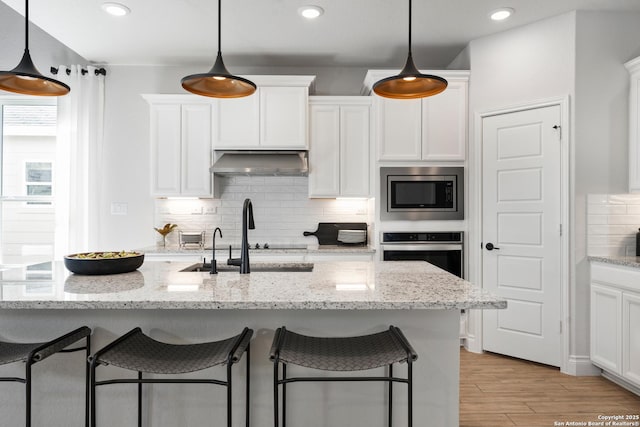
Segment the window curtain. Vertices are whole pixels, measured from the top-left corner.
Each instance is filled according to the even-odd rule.
[[[103,173],[103,139],[105,84],[103,75],[95,75],[96,67],[73,65],[59,67],[56,78],[70,86],[71,90],[69,94],[58,98],[58,155],[55,174],[60,191],[55,194],[56,218],[55,258],[60,259],[66,254],[99,250],[99,244],[101,220],[100,198]]]

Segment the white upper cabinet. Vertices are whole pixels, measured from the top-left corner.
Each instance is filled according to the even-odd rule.
[[[425,73],[440,75],[448,80],[448,88],[443,92],[434,96],[420,99],[402,100],[383,98],[375,95],[377,158],[381,161],[464,161],[466,157],[468,111],[468,83],[469,71],[430,71]],[[378,80],[394,74],[394,71],[369,71],[365,80],[365,94],[369,91],[371,86]]]
[[[212,197],[212,179],[209,169],[211,162],[211,105],[212,101],[191,95],[143,95],[150,105],[151,174],[151,194],[156,197],[179,196],[202,197]]]
[[[308,97],[315,78],[311,76],[245,76],[258,85],[258,90],[252,95],[244,98],[230,99],[221,99],[215,104],[213,114],[213,147],[217,150],[232,150],[245,149],[268,150],[279,149],[304,150],[308,148],[307,133]]]
[[[235,98],[220,100],[213,105],[213,123],[215,123],[213,130],[213,144],[214,148],[221,147],[244,148],[258,146],[260,139],[259,127],[260,119],[260,99],[258,90],[253,95],[241,98]]]
[[[309,197],[370,197],[370,155],[371,97],[310,97],[310,106]]]
[[[640,192],[640,57],[630,61],[625,64],[630,74],[630,87],[629,110],[630,113],[629,122],[629,192]]]
[[[439,161],[459,161],[465,159],[467,135],[467,125],[468,121],[467,110],[467,82],[451,81],[445,91],[435,96],[422,99],[422,160]]]
[[[376,106],[376,113],[378,156],[378,160],[420,160],[422,153],[422,107],[420,99],[408,100],[385,99],[374,95]]]

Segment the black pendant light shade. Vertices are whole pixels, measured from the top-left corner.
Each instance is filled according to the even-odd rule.
[[[229,73],[224,64],[221,52],[221,0],[218,0],[218,50],[216,60],[211,70],[207,73],[195,74],[184,77],[181,81],[182,87],[188,91],[198,95],[219,98],[236,98],[248,96],[252,94],[256,91],[256,85],[249,80]]]
[[[412,57],[411,46],[411,0],[409,0],[409,49],[406,63],[400,74],[383,79],[377,82],[373,86],[373,90],[377,95],[388,98],[399,99],[412,99],[432,96],[442,92],[446,89],[448,82],[443,78],[435,75],[421,74],[415,65]]]
[[[63,83],[52,78],[43,76],[36,68],[31,58],[29,51],[29,37],[28,28],[29,22],[28,18],[29,14],[28,0],[25,0],[25,48],[23,56],[19,64],[13,69],[9,71],[0,71],[0,89],[11,92],[29,95],[44,96],[58,96],[65,95],[70,92],[70,87]]]

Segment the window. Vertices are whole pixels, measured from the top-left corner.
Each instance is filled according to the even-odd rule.
[[[25,162],[25,178],[26,196],[52,196],[52,162]],[[41,204],[50,205],[52,202],[27,201],[27,204]]]
[[[54,254],[56,217],[54,193],[56,189],[55,164],[58,155],[57,134],[57,106],[55,100],[39,99],[30,97],[0,96],[0,264],[23,261],[26,257],[30,260],[40,260],[51,259]]]

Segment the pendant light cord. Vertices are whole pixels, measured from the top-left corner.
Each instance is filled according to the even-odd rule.
[[[221,0],[218,0],[218,55],[221,55]]]
[[[29,1],[25,0],[25,50],[28,51],[29,49],[29,33],[28,29],[29,21]]]
[[[409,28],[408,47],[409,47],[408,51],[409,55],[411,55],[412,49],[411,44],[412,46],[412,0],[409,0]]]

